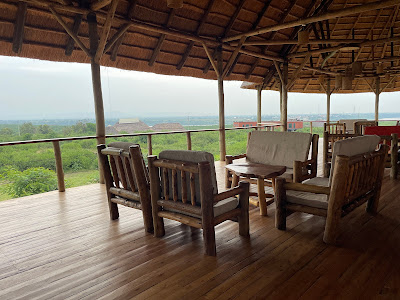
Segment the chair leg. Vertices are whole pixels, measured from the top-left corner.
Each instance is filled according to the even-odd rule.
[[[157,237],[161,237],[165,235],[165,232],[163,218],[158,216],[157,211],[155,215],[153,214],[154,232],[154,236]]]
[[[146,232],[150,233],[154,233],[153,220],[152,214],[151,211],[151,207],[144,208],[143,206],[142,211],[144,224],[146,231]]]
[[[110,201],[107,203],[109,204],[109,208],[110,216],[111,220],[115,220],[119,218],[119,213],[117,204]]]
[[[247,182],[241,182],[240,181],[239,186],[244,188],[244,190],[239,196],[239,202],[241,210],[241,212],[239,216],[238,215],[239,227],[239,234],[242,236],[249,236],[249,185],[251,185]]]
[[[211,256],[216,256],[216,252],[215,235],[215,231],[214,226],[209,226],[211,227],[203,227],[203,235],[205,247],[205,254]]]
[[[334,245],[336,242],[337,237],[338,233],[338,227],[341,216],[341,215],[340,211],[336,211],[335,213],[329,213],[329,209],[328,212],[324,233],[323,240],[326,244]]]
[[[285,179],[281,178],[277,178],[275,182],[275,201],[276,205],[275,218],[275,225],[277,229],[282,230],[286,230],[286,219],[287,215],[286,204],[286,192],[284,188]]]

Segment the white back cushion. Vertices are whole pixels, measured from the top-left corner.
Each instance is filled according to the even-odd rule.
[[[376,135],[370,135],[366,136],[361,136],[353,138],[346,139],[335,142],[333,146],[332,159],[330,174],[330,185],[332,180],[335,163],[336,157],[337,155],[352,156],[374,151],[377,147],[377,146],[380,141],[380,137]]]
[[[256,131],[252,131],[247,146],[247,159],[252,162],[274,165],[287,166],[285,167],[293,168],[293,161],[306,161],[308,158],[309,151],[312,138],[312,135],[308,133],[286,132]]]

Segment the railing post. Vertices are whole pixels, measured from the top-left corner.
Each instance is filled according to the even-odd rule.
[[[313,132],[312,121],[308,122],[310,123],[310,133],[313,134]]]
[[[65,188],[64,175],[62,163],[61,151],[60,148],[59,141],[52,141],[54,150],[56,166],[56,171],[58,183],[58,188],[59,192],[65,192]]]
[[[148,155],[152,155],[152,138],[151,134],[149,134],[147,135],[148,151]]]
[[[186,132],[187,142],[187,150],[192,150],[192,146],[191,135],[189,131]]]

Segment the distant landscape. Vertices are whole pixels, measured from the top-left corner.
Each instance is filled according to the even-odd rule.
[[[38,144],[7,146],[0,147],[0,201],[57,189],[57,181],[55,173],[55,161],[52,143],[39,143]],[[5,142],[83,136],[95,136],[96,130],[94,120],[58,119],[54,120],[0,120],[0,142]],[[99,182],[99,178],[96,153],[96,139],[90,140],[61,142],[63,166],[67,188]],[[212,116],[202,117],[196,116],[188,117],[148,118],[140,118],[140,120],[150,126],[163,123],[180,123],[184,129],[213,129],[218,128],[218,116]],[[219,159],[219,139],[218,132],[201,132],[192,134],[192,149],[211,152],[217,161]],[[173,135],[155,135],[152,140],[153,154],[157,155],[161,151],[165,149],[186,149],[186,134],[175,134]],[[227,154],[239,154],[245,152],[248,130],[226,131]],[[147,157],[147,136],[137,137],[108,138],[107,143],[114,141],[126,141],[140,144],[144,157]],[[308,120],[324,120],[326,115],[291,115],[289,119],[304,120],[304,128],[298,131],[306,132],[310,131]],[[330,117],[333,120],[358,118],[373,119],[374,114],[335,114]],[[255,116],[226,116],[226,128],[232,127],[234,121],[255,121]],[[400,119],[400,113],[383,113],[379,115],[381,119],[391,120]],[[265,115],[261,120],[266,121],[280,120],[278,115]],[[119,121],[116,119],[106,119],[106,125],[113,125]],[[322,128],[313,127],[313,133],[322,134]],[[393,123],[388,121],[386,125]]]

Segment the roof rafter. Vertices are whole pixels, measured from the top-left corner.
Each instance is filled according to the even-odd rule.
[[[22,48],[23,41],[24,35],[24,30],[27,12],[27,3],[21,2],[18,3],[17,15],[16,20],[14,25],[13,42],[12,48],[13,52],[17,53],[18,54],[21,52]]]
[[[150,65],[148,66],[152,66],[156,60],[157,56],[159,53],[161,49],[163,43],[166,37],[166,35],[165,34],[161,34],[161,35],[153,52],[148,64]],[[171,26],[172,20],[175,14],[175,9],[171,9],[170,13],[169,14],[167,22],[165,26],[168,28]]]
[[[212,8],[212,7],[216,0],[210,0],[204,14],[201,19],[197,28],[195,35],[198,36],[203,27],[208,16]],[[194,43],[192,40],[187,47],[181,59],[176,68],[179,70],[183,67],[194,45]]]

